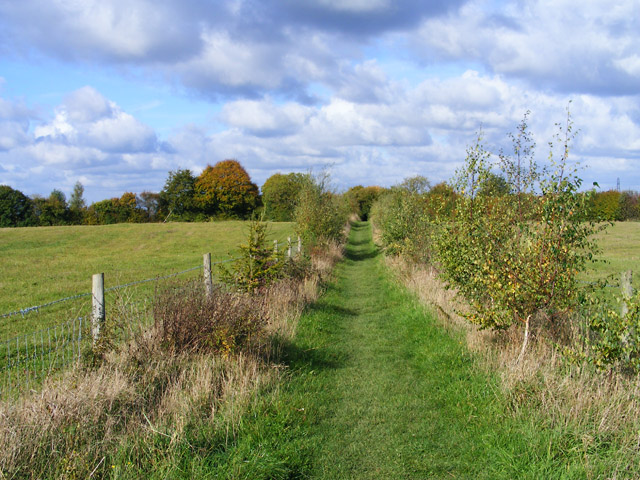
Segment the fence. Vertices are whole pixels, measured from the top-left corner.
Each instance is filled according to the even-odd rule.
[[[53,309],[51,318],[39,317],[41,328],[0,341],[0,399],[8,399],[28,390],[37,389],[45,378],[58,373],[78,362],[91,345],[97,342],[108,317],[136,318],[136,324],[116,322],[119,330],[117,337],[121,340],[126,340],[136,331],[149,325],[152,320],[150,315],[151,291],[135,292],[131,289],[152,285],[157,286],[159,282],[202,270],[206,295],[211,295],[213,288],[213,267],[234,261],[240,256],[211,263],[211,253],[205,253],[201,264],[178,272],[104,288],[104,273],[92,275],[92,291],[62,298],[40,305],[28,307],[0,315],[0,320],[17,318],[27,319]],[[286,245],[286,256],[292,258],[294,248],[290,237],[284,242],[274,241],[274,251]],[[52,320],[67,315],[67,320],[61,323]],[[297,253],[301,251],[301,241],[298,236]]]

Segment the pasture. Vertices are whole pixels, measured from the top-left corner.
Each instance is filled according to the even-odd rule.
[[[622,271],[632,270],[636,276],[640,274],[640,222],[617,222],[598,235],[598,242],[602,250],[601,254],[597,255],[597,262],[590,266],[586,273],[588,281],[594,281],[608,277],[613,276],[615,281],[619,280]],[[633,284],[640,285],[639,281],[640,277],[637,277]]]
[[[248,222],[236,221],[202,223],[132,224],[121,224],[101,226],[73,226],[0,229],[0,314],[46,303],[61,298],[91,291],[91,275],[105,272],[105,288],[145,279],[163,276],[201,265],[203,253],[211,252],[213,262],[230,258],[238,253],[238,246],[246,240]],[[19,317],[4,318],[0,324],[0,339],[23,333],[35,327]],[[293,234],[293,223],[271,223],[270,237],[281,242]],[[201,274],[201,270],[196,270],[191,275]],[[61,313],[58,321],[65,321]]]

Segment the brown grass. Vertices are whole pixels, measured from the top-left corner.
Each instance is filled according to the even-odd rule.
[[[214,299],[206,300],[197,288],[188,285],[165,292],[156,303],[155,326],[134,333],[130,341],[105,350],[96,368],[77,367],[60,378],[46,380],[41,391],[24,397],[18,403],[0,402],[0,478],[101,478],[109,473],[108,459],[117,451],[126,450],[142,458],[160,441],[168,451],[160,457],[170,456],[171,448],[186,441],[187,426],[196,424],[200,430],[208,428],[229,439],[233,438],[243,415],[259,388],[278,385],[282,369],[276,368],[281,340],[293,337],[297,320],[305,305],[317,298],[320,286],[342,254],[338,245],[314,253],[311,259],[312,269],[301,280],[287,279],[274,285],[257,298],[218,290]],[[229,342],[234,331],[246,336],[241,340],[235,336],[235,348],[221,348],[221,339]],[[251,326],[252,340],[246,334],[247,319]],[[128,308],[121,308],[119,314],[125,316]]]
[[[447,290],[434,270],[409,264],[401,259],[391,258],[386,260],[390,269],[403,284],[416,294],[421,301],[432,307],[443,326],[463,335],[470,350],[478,353],[480,367],[490,372],[498,372],[502,389],[509,399],[513,415],[518,415],[523,407],[533,407],[538,417],[536,421],[548,428],[558,427],[579,437],[586,453],[597,440],[619,444],[622,459],[628,453],[630,461],[637,462],[640,448],[640,378],[626,376],[612,372],[603,374],[585,366],[569,365],[540,326],[534,330],[525,357],[518,361],[522,341],[523,329],[517,326],[503,332],[481,330],[458,314],[469,309],[453,290]],[[585,452],[585,462],[588,456]]]

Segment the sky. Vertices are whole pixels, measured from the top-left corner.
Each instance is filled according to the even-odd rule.
[[[578,165],[586,187],[596,181],[603,190],[614,188],[640,190],[640,0],[447,0],[0,0],[0,182],[30,195],[47,195],[56,188],[70,195],[76,182],[82,182],[89,203],[128,192],[161,191],[170,171],[186,167],[196,174],[223,159],[237,159],[259,186],[274,173],[330,171],[335,188],[341,191],[357,184],[391,186],[414,174],[426,176],[433,184],[450,179],[464,161],[466,151],[481,128],[486,146],[491,152],[509,151],[508,132],[513,132],[527,111],[539,164],[547,162],[557,123],[566,122],[568,108],[578,134],[572,143],[570,160]]]

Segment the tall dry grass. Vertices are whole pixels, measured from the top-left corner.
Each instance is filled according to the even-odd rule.
[[[0,402],[0,478],[102,478],[121,468],[118,458],[128,458],[140,463],[129,467],[137,472],[152,472],[160,458],[170,464],[173,453],[185,448],[198,448],[189,443],[195,429],[215,441],[228,442],[234,439],[243,416],[261,388],[276,388],[284,370],[277,367],[282,343],[294,335],[297,321],[305,305],[316,300],[322,285],[341,256],[340,246],[333,245],[312,255],[309,269],[300,277],[286,279],[265,290],[259,298],[218,290],[210,301],[193,285],[173,286],[156,300],[154,326],[134,333],[128,342],[109,346],[100,350],[100,361],[92,366],[87,362],[57,378],[47,379],[40,392],[33,392],[17,402]],[[136,318],[126,318],[126,311],[135,316],[135,309],[122,308],[119,312],[124,322],[135,322]]]
[[[446,288],[434,269],[414,265],[398,258],[387,258],[387,264],[398,280],[416,294],[420,301],[431,307],[444,327],[462,335],[470,349],[478,354],[480,369],[498,373],[502,390],[506,395],[511,413],[517,415],[526,410],[527,414],[534,410],[536,423],[542,428],[557,428],[581,442],[586,463],[593,461],[592,447],[597,443],[613,443],[617,445],[621,462],[640,468],[640,378],[627,376],[614,372],[600,373],[585,365],[579,366],[569,364],[557,350],[558,333],[548,336],[544,322],[535,326],[525,355],[519,359],[523,333],[522,328],[515,326],[503,332],[483,330],[465,320],[461,314],[470,309],[453,291]],[[561,332],[563,337],[573,332]]]

